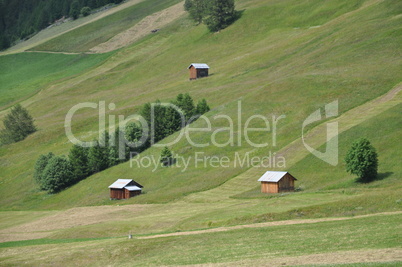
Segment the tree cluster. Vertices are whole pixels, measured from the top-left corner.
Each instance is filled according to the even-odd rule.
[[[69,152],[68,157],[60,156],[56,156],[51,152],[45,155],[41,155],[36,162],[35,167],[34,177],[39,186],[40,189],[47,191],[50,193],[56,193],[80,181],[93,174],[113,166],[121,162],[116,147],[111,145],[112,139],[115,138],[116,134],[110,135],[105,131],[102,137],[101,141],[94,140],[95,145],[89,148],[78,145],[73,145]]]
[[[215,32],[225,28],[232,24],[239,16],[239,12],[236,11],[235,8],[234,0],[185,0],[184,6],[185,10],[189,12],[190,17],[199,24],[203,22],[206,24],[210,31]]]
[[[36,128],[34,124],[34,120],[28,112],[27,109],[23,108],[20,104],[18,104],[11,109],[10,113],[5,116],[3,123],[5,128],[0,131],[0,140],[2,144],[7,144],[17,142],[22,140],[32,133],[36,131]]]
[[[152,104],[148,103],[143,106],[140,113],[148,124],[148,128],[143,129],[141,124],[133,122],[128,124],[123,131],[117,128],[112,135],[105,131],[102,136],[101,140],[94,140],[94,145],[89,148],[78,145],[74,145],[70,150],[67,158],[62,156],[56,156],[51,152],[46,155],[41,155],[38,159],[35,166],[34,178],[38,184],[40,189],[53,193],[60,191],[82,180],[91,175],[116,165],[129,159],[130,153],[140,153],[151,146],[151,137],[156,142],[170,135],[179,130],[186,125],[194,121],[201,115],[210,110],[210,109],[205,99],[201,99],[196,106],[189,94],[179,94],[173,102],[172,102],[177,108],[172,105],[162,105],[159,100]],[[172,153],[166,148],[163,152],[163,165],[167,166],[173,163]],[[119,149],[124,149],[123,154],[125,158],[120,159],[120,153]],[[150,132],[150,128],[154,130],[154,134],[147,136]],[[144,134],[146,138],[142,138]]]
[[[205,99],[200,100],[196,106],[190,95],[188,93],[184,94],[179,94],[174,101],[170,103],[174,105],[162,105],[158,99],[154,104],[149,103],[145,104],[140,112],[140,114],[151,128],[149,129],[150,135],[149,141],[157,142],[195,121],[201,115],[209,111],[210,109]],[[137,128],[142,130],[141,125],[137,124]]]
[[[28,38],[34,34],[50,25],[50,24],[63,17],[73,17],[75,20],[80,15],[81,11],[84,11],[83,15],[87,14],[88,10],[98,8],[111,3],[119,4],[123,0],[0,0],[0,50],[6,49],[18,40]],[[85,10],[82,8],[87,7]]]

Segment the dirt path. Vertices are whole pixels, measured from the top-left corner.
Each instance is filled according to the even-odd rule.
[[[223,227],[201,230],[193,231],[179,232],[164,234],[160,234],[148,236],[137,237],[137,239],[149,239],[166,237],[192,235],[208,233],[223,232],[227,231],[234,230],[249,228],[261,228],[266,227],[287,225],[304,224],[317,223],[321,222],[336,221],[348,220],[367,217],[377,216],[398,214],[402,214],[402,211],[395,212],[386,212],[373,214],[363,215],[351,217],[327,218],[311,219],[289,220],[283,221],[277,221],[261,223],[243,225],[239,225],[227,227]]]
[[[104,43],[98,45],[89,50],[94,53],[104,53],[112,51],[126,46],[133,43],[143,37],[151,33],[152,29],[153,30],[159,29],[178,18],[185,13],[182,1],[181,2],[169,8],[153,14],[146,17],[138,23],[129,29],[117,35],[108,41]]]
[[[254,260],[249,260],[234,262],[213,264],[213,266],[268,266],[272,267],[279,266],[292,266],[296,265],[298,266],[302,265],[309,266],[319,264],[341,264],[364,263],[394,262],[398,262],[402,261],[402,249],[394,248],[389,248],[385,249],[356,250],[348,251],[342,251],[327,253],[303,255],[301,256],[287,257],[265,258]],[[194,266],[211,266],[211,264],[202,264],[200,265],[191,265]],[[396,264],[392,266],[398,266]]]

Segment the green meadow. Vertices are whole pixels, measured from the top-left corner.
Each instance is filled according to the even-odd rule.
[[[84,54],[78,55],[50,54],[51,53],[22,53],[18,54],[5,55],[0,57],[0,109],[8,108],[11,105],[30,98],[51,83],[55,83],[69,77],[73,76],[98,65],[104,61],[111,54],[89,55]]]
[[[233,230],[215,233],[207,233],[147,239],[131,239],[124,238],[87,241],[83,242],[78,240],[66,243],[61,240],[60,244],[47,242],[43,240],[41,245],[33,246],[27,241],[20,242],[18,247],[10,245],[2,249],[3,254],[10,254],[14,251],[20,251],[13,257],[9,258],[0,256],[3,263],[10,265],[18,265],[28,261],[32,264],[48,265],[71,264],[85,265],[94,263],[96,257],[95,265],[118,265],[122,266],[141,265],[177,265],[225,263],[231,265],[255,265],[268,264],[277,258],[292,256],[312,255],[312,259],[315,255],[329,253],[326,257],[330,260],[331,254],[345,252],[354,252],[357,258],[366,251],[377,249],[396,249],[401,247],[395,229],[400,229],[400,223],[401,215],[389,215],[387,216],[375,216],[367,218],[359,218],[342,221],[323,222],[308,224],[278,226]],[[366,262],[363,266],[374,266]],[[399,263],[393,262],[394,266]]]
[[[400,160],[402,155],[400,142],[402,101],[401,88],[401,2],[396,0],[310,1],[238,0],[235,5],[243,14],[233,25],[217,33],[210,33],[204,25],[196,25],[187,17],[178,18],[155,34],[149,35],[129,46],[107,54],[80,54],[22,53],[0,56],[0,103],[2,119],[12,104],[19,102],[30,111],[39,130],[21,142],[0,147],[0,263],[7,265],[35,264],[48,265],[132,265],[134,257],[137,265],[233,264],[246,266],[268,264],[267,260],[276,260],[288,257],[291,265],[303,265],[294,258],[329,253],[330,266],[384,266],[400,263],[386,260],[367,260],[357,257],[352,265],[343,265],[335,260],[348,251],[376,254],[388,249],[397,255],[400,250],[400,217],[402,188]],[[50,152],[67,155],[72,145],[66,136],[64,126],[66,114],[74,105],[85,102],[98,103],[105,101],[107,126],[114,127],[109,118],[137,114],[145,103],[157,100],[168,103],[180,93],[189,93],[196,101],[205,97],[212,110],[204,115],[212,122],[210,131],[190,131],[208,127],[206,120],[200,119],[145,151],[137,158],[91,176],[57,194],[48,194],[39,190],[33,179],[34,164],[39,155]],[[142,2],[56,37],[31,50],[60,52],[85,52],[137,23],[146,16],[179,2],[154,0]],[[379,153],[379,176],[369,184],[356,183],[356,177],[345,172],[344,158],[352,142],[361,137],[367,137]],[[338,165],[331,166],[308,152],[301,141],[303,121],[314,112],[337,99],[340,113],[334,118],[325,119],[305,127],[306,142],[319,151],[325,152],[326,122],[337,121],[339,128]],[[259,177],[267,170],[290,171],[297,179],[297,192],[268,195],[260,193]],[[99,110],[86,108],[78,111],[73,117],[72,128],[76,137],[86,142],[99,136]],[[344,220],[235,229],[223,232],[194,234],[146,239],[140,237],[277,221],[291,221],[308,218],[321,219],[347,216]],[[108,186],[118,178],[133,179],[145,187],[142,195],[123,201],[110,201]],[[153,165],[147,168],[138,164],[144,158],[158,159],[163,146],[172,142],[170,149],[179,156],[189,160],[188,168],[178,164],[168,168]],[[285,158],[285,166],[258,167],[236,162],[236,156],[261,158],[274,154]],[[258,148],[251,144],[242,130],[253,115],[262,115],[268,119],[270,132],[249,132],[248,137],[253,143],[269,145]],[[189,82],[187,66],[193,62],[206,62],[211,68],[210,77]],[[214,156],[230,158],[229,167],[217,167],[195,161],[196,153],[206,158]],[[247,127],[261,128],[266,126],[263,120],[252,119]],[[196,148],[184,137],[187,129],[192,142],[209,145]],[[353,218],[357,216],[385,212],[394,213]],[[135,235],[132,240],[125,239],[128,233]],[[321,264],[317,257],[310,265]],[[114,110],[107,108],[110,103],[116,104]],[[232,118],[232,124],[224,116]]]

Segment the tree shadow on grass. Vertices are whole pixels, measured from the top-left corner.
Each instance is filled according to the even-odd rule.
[[[245,11],[245,9],[241,10],[235,10],[235,14],[230,23],[230,25],[234,23],[236,21],[240,19]]]
[[[387,178],[393,174],[395,173],[392,172],[385,172],[381,173],[378,173],[377,177],[372,181],[379,181]]]
[[[377,176],[369,181],[364,180],[360,179],[357,179],[356,182],[364,184],[367,184],[375,181],[379,181],[383,180],[387,178],[393,174],[395,173],[391,172],[384,172],[382,173],[378,173]]]

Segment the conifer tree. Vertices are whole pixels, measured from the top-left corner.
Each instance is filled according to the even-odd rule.
[[[70,10],[70,15],[74,20],[78,18],[79,14],[80,14],[79,3],[77,0],[75,0],[71,3]]]
[[[73,170],[74,181],[78,182],[79,181],[83,179],[84,179],[90,175],[90,172],[88,164],[88,157],[89,149],[81,146],[79,145],[73,145],[73,146],[70,150],[68,157],[70,163]]]
[[[197,115],[201,115],[209,111],[210,109],[210,108],[207,103],[205,99],[203,99],[199,101],[196,108],[196,113]]]
[[[196,110],[194,104],[194,102],[190,95],[187,93],[185,94],[179,94],[176,99],[173,103],[179,107],[182,111],[185,118],[186,124],[192,116],[196,114]]]
[[[161,158],[160,160],[164,167],[165,166],[169,166],[173,164],[174,162],[173,154],[172,153],[169,149],[169,148],[165,146],[162,150],[161,153]]]
[[[105,153],[104,147],[101,147],[98,141],[96,139],[95,141],[95,145],[91,147],[90,148],[88,154],[88,165],[90,173],[96,173],[101,171],[107,168],[109,164],[108,161],[108,154]]]
[[[44,171],[51,158],[53,158],[55,155],[51,152],[47,153],[49,154],[44,155],[40,155],[35,164],[34,178],[40,189],[43,190],[45,189],[44,184]]]
[[[1,131],[0,136],[1,142],[5,144],[20,141],[26,138],[30,134],[36,131],[36,128],[32,116],[28,113],[27,109],[23,108],[20,104],[18,104],[11,109],[10,113],[6,115],[3,121],[5,129]]]

